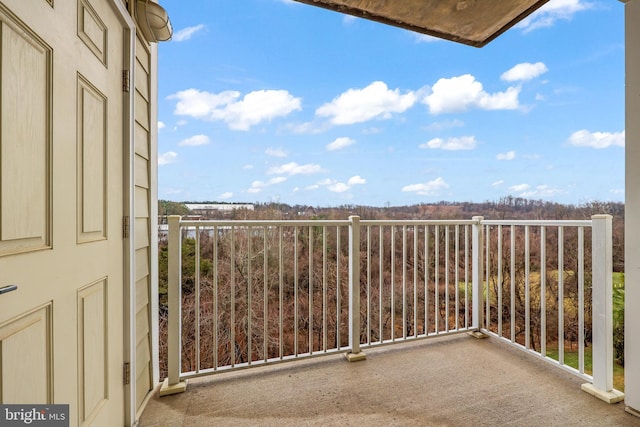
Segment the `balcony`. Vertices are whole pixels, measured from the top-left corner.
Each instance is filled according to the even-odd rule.
[[[301,422],[340,424],[363,422],[378,424],[495,424],[496,419],[509,423],[561,424],[574,419],[576,424],[637,422],[618,405],[606,405],[588,394],[612,404],[624,398],[613,386],[612,299],[612,237],[610,216],[596,216],[586,221],[487,221],[480,217],[462,221],[365,221],[353,216],[346,221],[181,221],[179,217],[169,218],[168,255],[168,309],[161,318],[165,328],[166,379],[160,394],[169,395],[184,391],[186,380],[192,379],[189,392],[153,399],[144,413],[141,426],[210,422],[248,423],[297,424]]]

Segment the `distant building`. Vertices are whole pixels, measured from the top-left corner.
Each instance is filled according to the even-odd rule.
[[[190,210],[193,215],[201,215],[205,217],[218,213],[230,213],[235,210],[244,209],[252,211],[254,210],[254,204],[229,203],[223,204],[184,204]]]

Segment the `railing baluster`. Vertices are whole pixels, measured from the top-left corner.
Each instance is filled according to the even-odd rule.
[[[460,233],[459,226],[457,223],[455,226],[455,278],[454,276],[455,284],[455,329],[458,330],[459,328],[459,245]]]
[[[434,321],[435,333],[437,334],[440,332],[439,327],[439,278],[440,274],[439,259],[439,248],[440,244],[439,240],[439,227],[437,224],[434,229],[435,239],[434,245],[435,253],[435,265],[434,269],[435,281],[434,309]]]
[[[340,332],[341,326],[341,280],[340,272],[341,244],[341,231],[340,227],[337,227],[336,248],[337,253],[336,268],[336,306],[337,310],[336,329],[336,340],[337,344],[336,346],[339,351],[341,348],[341,336]]]
[[[367,300],[367,315],[366,319],[367,337],[367,344],[371,344],[371,280],[371,226],[367,226],[367,284],[366,288]]]
[[[314,253],[313,246],[314,239],[313,234],[314,234],[312,226],[309,226],[308,235],[309,242],[308,245],[309,249],[308,260],[308,306],[308,350],[309,354],[313,354],[313,294],[314,290],[313,269],[313,258]]]
[[[485,268],[486,276],[485,283],[483,287],[485,290],[485,317],[484,322],[486,330],[490,330],[491,319],[490,314],[490,286],[489,282],[491,277],[490,262],[490,252],[491,228],[488,224],[486,227],[485,234],[486,243],[485,244],[485,261],[486,265]]]
[[[469,271],[469,226],[465,224],[465,292],[464,296],[465,302],[465,328],[469,328],[469,312],[468,295],[469,279],[468,275]]]
[[[283,227],[279,225],[278,229],[279,231],[278,235],[279,243],[279,273],[278,271],[279,279],[279,357],[281,360],[284,356],[284,342],[283,319],[283,313],[284,309],[283,304],[283,289],[284,285],[283,274],[284,270],[283,245]]]
[[[323,351],[326,352],[328,347],[328,318],[327,314],[328,304],[328,293],[327,270],[327,226],[323,226],[323,231],[323,296]]]
[[[194,269],[195,281],[194,285],[195,295],[195,304],[194,308],[195,320],[195,347],[196,351],[195,358],[195,372],[200,372],[201,362],[201,354],[200,337],[201,333],[200,328],[201,321],[200,320],[200,306],[201,292],[200,285],[201,287],[200,266],[201,263],[200,258],[201,254],[200,245],[200,227],[196,226],[195,229],[195,245],[194,249],[195,251],[194,258],[195,256]]]
[[[213,366],[214,370],[217,370],[219,363],[218,357],[219,349],[219,336],[218,313],[218,299],[219,277],[218,241],[218,228],[214,226],[213,233],[213,306],[213,336],[214,340],[213,345],[214,352],[213,357]]]
[[[450,312],[449,307],[449,288],[450,284],[449,279],[449,271],[450,249],[450,229],[447,224],[445,227],[445,289],[445,331],[449,333],[449,316]]]
[[[266,225],[263,229],[263,300],[263,359],[266,363],[268,359],[268,338],[269,334],[268,325],[268,292],[269,288],[268,279],[268,258],[269,252],[267,242],[269,233],[269,229]]]
[[[252,290],[252,228],[250,225],[247,229],[247,300],[247,310],[246,314],[247,318],[247,362],[250,366],[252,362]]]
[[[378,228],[379,230],[379,340],[381,344],[384,340],[384,336],[383,323],[384,316],[383,309],[383,295],[384,281],[383,277],[384,263],[384,256],[383,258],[384,250],[384,236],[383,238],[384,227],[380,225]]]
[[[417,288],[418,276],[418,240],[419,230],[417,225],[414,225],[413,230],[414,241],[413,250],[413,258],[414,262],[413,267],[413,283],[414,287],[413,292],[414,299],[413,300],[413,336],[416,337],[418,328],[418,317],[417,313],[418,307],[418,292]]]
[[[584,364],[584,331],[585,333],[584,325],[584,228],[579,226],[578,231],[578,341],[579,359],[578,368],[580,373],[583,374],[585,369]]]
[[[428,225],[425,225],[424,259],[424,291],[425,295],[424,310],[424,329],[425,335],[428,335],[430,327],[429,320],[429,258],[429,237],[430,233]]]
[[[298,265],[298,229],[297,225],[294,229],[294,355],[298,356],[299,351],[298,344],[298,288],[299,284]]]
[[[235,307],[236,303],[235,301],[236,293],[235,286],[236,282],[235,277],[235,226],[231,226],[231,256],[230,260],[231,272],[231,305],[230,309],[231,313],[230,320],[230,341],[231,363],[231,367],[235,366],[236,347],[235,336]]]
[[[402,335],[403,339],[407,339],[407,299],[406,295],[407,267],[407,227],[403,225],[402,230],[402,330],[403,328]]]
[[[564,227],[560,226],[558,229],[558,304],[558,361],[562,366],[564,363],[564,236]]]
[[[546,340],[547,342],[546,333],[546,261],[546,230],[545,226],[541,226],[540,233],[540,291],[541,305],[540,309],[541,323],[541,355],[546,357]]]
[[[497,230],[498,235],[497,240],[498,245],[497,264],[498,274],[497,278],[498,284],[498,328],[497,332],[499,336],[503,337],[503,312],[502,289],[503,280],[502,261],[502,246],[503,238],[502,229],[502,225],[498,225]]]
[[[515,286],[515,227],[512,225],[510,229],[510,296],[510,340],[512,343],[516,343],[515,334],[515,291],[516,291]]]
[[[531,304],[530,299],[530,228],[527,224],[525,227],[525,348],[530,349],[531,347],[530,318],[530,308]]]
[[[391,294],[390,299],[391,310],[390,314],[391,318],[391,340],[395,342],[395,226],[390,226],[391,234],[391,266],[390,289]]]

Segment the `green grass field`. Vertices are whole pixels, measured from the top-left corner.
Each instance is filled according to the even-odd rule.
[[[614,361],[613,371],[614,379],[613,377],[614,388],[620,391],[624,391],[624,367]],[[579,356],[577,351],[573,350],[571,351],[565,350],[564,357],[565,364],[574,368],[578,369]],[[590,375],[592,374],[592,356],[591,347],[587,347],[584,354],[585,372]],[[547,348],[547,356],[555,360],[558,360],[558,352],[557,348]]]

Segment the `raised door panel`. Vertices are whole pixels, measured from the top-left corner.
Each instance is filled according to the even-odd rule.
[[[78,356],[79,368],[79,419],[82,424],[89,423],[98,413],[109,397],[108,345],[108,296],[107,279],[105,278],[78,290],[78,344],[79,352]]]
[[[107,192],[107,98],[85,78],[79,74],[78,78],[77,123],[77,187],[78,242],[89,242],[106,238]]]
[[[0,5],[1,86],[0,93],[0,102],[3,107],[0,111],[0,255],[48,248],[51,244],[51,191],[50,187],[51,155],[51,49],[38,37]]]
[[[52,303],[43,306],[0,325],[0,385],[0,404],[22,404],[26,403],[41,404],[53,403],[52,332]]]

